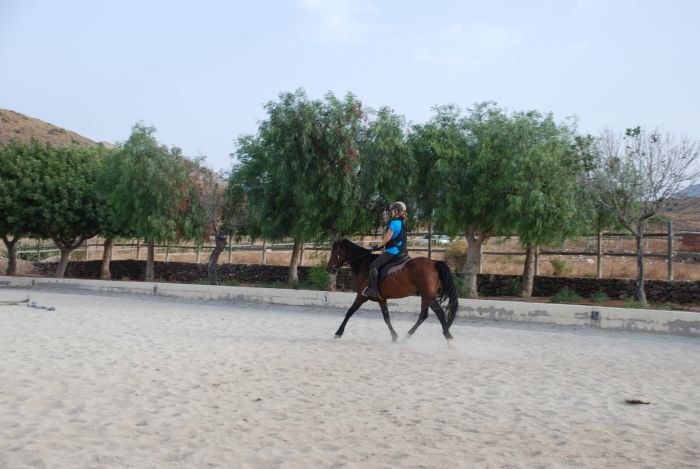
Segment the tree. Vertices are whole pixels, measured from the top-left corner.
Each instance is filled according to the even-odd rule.
[[[358,164],[358,179],[354,201],[348,204],[348,209],[357,213],[359,219],[353,220],[353,224],[339,234],[346,235],[365,233],[370,229],[381,226],[384,220],[382,215],[388,212],[389,205],[398,200],[404,201],[409,206],[415,206],[413,191],[414,180],[422,180],[423,176],[414,166],[406,133],[406,123],[404,117],[397,114],[387,107],[383,107],[376,112],[370,110],[367,112],[368,118],[361,133]],[[410,210],[411,215],[415,215],[415,210]]]
[[[159,145],[154,136],[155,129],[139,123],[133,127],[130,137],[115,156],[115,166],[114,170],[115,186],[109,196],[109,200],[115,212],[116,223],[120,226],[128,226],[134,235],[145,240],[148,246],[146,280],[151,281],[155,280],[154,269],[154,247],[156,243],[175,241],[181,239],[198,239],[202,237],[205,229],[200,207],[196,200],[197,191],[190,178],[192,163],[184,157],[178,147],[169,148]]]
[[[514,167],[516,171],[510,174],[513,190],[506,201],[512,222],[513,234],[517,235],[526,252],[521,289],[521,296],[531,297],[533,287],[536,250],[542,246],[563,243],[566,238],[582,231],[589,221],[581,207],[577,184],[579,175],[583,172],[582,156],[585,150],[579,146],[585,141],[576,138],[574,129],[564,125],[558,125],[550,115],[543,116],[535,111],[513,114],[510,141],[517,163]]]
[[[6,275],[16,275],[16,245],[20,238],[34,235],[38,230],[37,222],[39,214],[39,207],[38,203],[40,187],[41,169],[41,161],[38,156],[42,150],[39,143],[34,140],[29,144],[11,140],[5,145],[0,145],[0,235],[7,249],[8,263]]]
[[[238,163],[233,170],[231,181],[233,187],[245,194],[246,211],[248,215],[245,232],[251,236],[274,240],[292,238],[294,242],[288,284],[292,285],[298,282],[297,268],[303,243],[322,239],[357,230],[361,225],[362,214],[357,205],[357,188],[360,171],[358,146],[365,114],[359,101],[349,93],[342,101],[329,92],[323,100],[310,101],[302,89],[292,93],[282,93],[278,102],[270,102],[265,107],[268,116],[260,125],[256,135],[241,136],[238,141]]]
[[[469,297],[477,298],[477,276],[481,258],[481,247],[486,239],[500,233],[507,234],[512,226],[511,213],[506,205],[514,190],[510,175],[517,172],[517,162],[512,142],[506,137],[512,135],[511,120],[504,110],[497,108],[492,102],[475,105],[464,117],[456,106],[436,107],[436,114],[429,123],[433,140],[430,144],[437,160],[436,166],[437,176],[444,186],[444,190],[438,192],[439,198],[436,202],[434,218],[437,226],[451,234],[462,234],[466,237],[468,245],[467,259],[464,268],[464,284]]]
[[[48,144],[36,146],[36,154],[41,165],[41,176],[37,196],[39,209],[37,233],[52,240],[60,252],[60,258],[55,274],[56,278],[63,278],[71,253],[86,240],[94,236],[99,232],[100,224],[101,200],[97,189],[98,177],[103,161],[102,155],[103,147],[83,148],[75,146],[54,147]]]
[[[120,219],[113,205],[111,197],[116,188],[118,181],[116,177],[118,173],[120,163],[117,155],[119,150],[109,150],[105,152],[102,170],[98,176],[98,194],[101,199],[100,224],[99,234],[104,238],[103,247],[103,254],[100,275],[100,279],[105,280],[111,279],[111,274],[110,267],[112,254],[112,250],[114,239],[118,237],[132,237],[133,235],[130,230],[130,226],[125,224],[126,220]]]
[[[437,108],[435,116],[430,122],[413,126],[408,136],[408,145],[410,150],[412,167],[416,175],[413,179],[410,192],[413,199],[416,221],[428,227],[429,237],[429,243],[432,243],[432,231],[435,220],[435,210],[446,195],[442,192],[447,189],[441,178],[437,163],[446,151],[453,151],[461,145],[458,140],[461,136],[454,120],[456,110],[449,108]]]
[[[217,272],[218,260],[226,245],[227,237],[234,232],[236,224],[236,216],[235,205],[236,199],[232,198],[233,194],[227,187],[226,181],[222,175],[215,173],[200,163],[195,168],[192,176],[198,191],[198,198],[201,212],[206,228],[205,236],[214,237],[215,246],[210,255],[207,266],[208,278],[211,285],[219,285]]]
[[[656,130],[650,131],[637,127],[628,129],[622,136],[610,130],[604,131],[597,143],[597,160],[589,173],[590,195],[598,204],[614,213],[617,219],[636,239],[637,269],[636,301],[646,304],[643,242],[646,228],[650,219],[658,215],[665,204],[687,184],[697,178],[698,172],[695,166],[699,156],[698,142],[676,137]]]

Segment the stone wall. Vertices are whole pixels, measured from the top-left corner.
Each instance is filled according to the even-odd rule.
[[[622,300],[633,299],[636,288],[636,279],[572,277],[537,276],[534,281],[533,290],[533,296],[540,296],[545,297],[554,295],[563,289],[567,288],[586,298],[598,292],[603,292],[612,299],[618,299]],[[700,303],[700,281],[675,281],[647,280],[644,285],[648,301],[656,303]],[[478,286],[479,294],[483,296],[517,296],[520,288],[521,277],[516,275],[480,274],[478,280]]]
[[[613,299],[632,299],[635,291],[635,279],[537,276],[534,281],[533,296],[547,297],[554,295],[563,289],[568,288],[586,298],[597,292],[603,292]],[[219,281],[224,284],[229,280],[245,284],[285,282],[288,275],[288,266],[246,264],[223,264],[218,266]],[[700,303],[700,281],[671,281],[650,280],[644,283],[648,301],[658,303]],[[205,281],[207,277],[206,264],[173,262],[155,262],[155,275],[157,281],[188,283],[200,283]],[[520,276],[512,275],[480,274],[478,278],[478,289],[481,296],[491,297],[506,296],[518,296],[520,287]],[[111,261],[112,279],[117,280],[144,280],[146,261],[126,260]],[[69,262],[65,276],[69,278],[99,279],[101,261]],[[337,291],[355,291],[352,273],[347,269],[342,269],[337,276]],[[57,263],[35,263],[36,269],[42,276],[53,276]],[[302,283],[307,280],[310,268],[300,266],[298,270],[299,279]]]
[[[243,284],[286,282],[289,271],[289,266],[248,264],[220,264],[217,270],[219,280],[223,285],[228,281],[234,281]],[[179,262],[155,262],[154,269],[156,281],[182,283],[201,283],[207,279],[207,264],[202,264]],[[146,260],[116,260],[110,262],[110,269],[113,280],[145,280]],[[101,267],[101,260],[94,261],[83,261],[69,262],[65,274],[65,278],[99,279]],[[347,271],[338,273],[339,291],[352,291],[351,273]],[[53,276],[57,263],[42,263],[36,262],[35,267],[37,272],[44,276]],[[300,282],[306,282],[311,267],[298,266],[298,275]]]

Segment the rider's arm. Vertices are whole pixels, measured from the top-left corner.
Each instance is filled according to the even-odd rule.
[[[385,246],[391,239],[393,235],[393,231],[390,229],[388,229],[384,237],[379,245],[381,247]]]

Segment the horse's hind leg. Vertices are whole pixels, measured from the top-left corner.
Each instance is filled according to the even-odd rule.
[[[409,338],[414,334],[417,329],[425,320],[428,316],[428,304],[422,301],[420,314],[417,321],[413,327],[409,330],[407,334],[407,338]]]
[[[385,321],[390,331],[392,338],[392,342],[396,342],[398,338],[398,335],[393,328],[391,324],[390,319],[389,313],[386,301],[378,301]]]
[[[430,303],[430,308],[434,311],[440,322],[442,326],[443,330],[443,334],[446,339],[449,340],[453,339],[453,337],[449,331],[447,324],[445,312],[437,301],[437,300],[433,299]]]

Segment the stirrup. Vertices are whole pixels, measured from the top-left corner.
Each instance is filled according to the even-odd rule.
[[[371,300],[380,301],[378,300],[383,300],[383,299],[380,295],[378,290],[371,290],[369,286],[363,290],[362,295]]]

